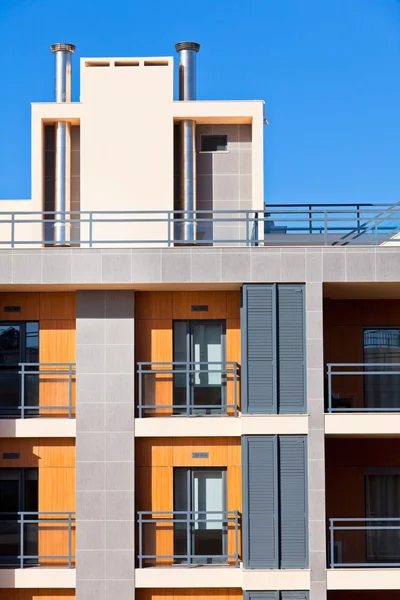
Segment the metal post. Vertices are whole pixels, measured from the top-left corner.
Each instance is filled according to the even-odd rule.
[[[236,551],[235,562],[235,566],[238,567],[239,565],[239,545],[238,538],[239,540],[238,531],[238,513],[239,512],[235,511],[235,545]]]
[[[191,563],[191,541],[190,536],[191,538],[190,525],[190,513],[189,509],[186,513],[187,519],[187,563],[189,567]]]
[[[247,247],[249,244],[249,214],[247,211],[245,214],[246,218],[245,219],[245,235],[246,239],[245,241]]]
[[[24,419],[25,405],[24,407],[25,389],[25,364],[20,364],[21,368],[21,372],[20,373],[21,377],[20,396],[21,416],[22,419]]]
[[[92,248],[93,244],[92,240],[93,234],[93,215],[91,210],[89,213],[89,247]]]
[[[11,247],[14,248],[15,242],[15,217],[14,213],[11,213]]]
[[[70,362],[69,367],[69,375],[68,388],[69,386],[68,395],[68,417],[72,419],[72,365]]]
[[[72,539],[71,541],[72,535],[72,526],[71,513],[68,513],[68,568],[72,568],[72,560],[71,556],[72,552]]]
[[[186,363],[186,416],[189,417],[191,413],[190,412],[191,408],[190,395],[190,374],[191,376],[189,364],[190,363]]]
[[[237,403],[237,365],[235,362],[234,367],[234,415],[236,418],[237,414],[237,408],[238,410]]]
[[[143,557],[142,538],[142,514],[140,511],[138,514],[139,535],[139,568],[143,568]]]
[[[328,412],[331,413],[332,411],[332,382],[331,378],[332,376],[331,366],[332,365],[328,364]]]
[[[24,513],[20,513],[20,568],[23,569],[24,567]]]
[[[167,216],[167,225],[168,233],[167,231],[168,236],[167,240],[168,246],[169,248],[171,245],[171,230],[170,232],[171,224],[171,215],[170,211],[168,211]],[[172,237],[175,238],[175,236]]]
[[[327,211],[324,211],[324,245],[328,245],[328,216]]]
[[[142,418],[143,414],[142,407],[142,367],[141,363],[138,363],[138,387],[139,407],[138,405],[139,418]]]
[[[357,228],[358,234],[360,231],[360,207],[361,206],[357,205]]]
[[[309,205],[309,233],[311,234],[313,233],[312,218],[312,207],[313,206]]]
[[[330,552],[331,556],[330,557],[330,567],[333,569],[335,565],[334,556],[334,534],[333,519],[329,519],[330,539]]]

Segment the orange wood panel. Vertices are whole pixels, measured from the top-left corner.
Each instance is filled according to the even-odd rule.
[[[72,319],[50,320],[40,320],[40,340],[39,344],[40,348],[40,362],[49,363],[64,363],[75,362],[76,358],[76,322]],[[43,367],[42,370],[46,370],[47,374],[40,375],[40,384],[39,388],[40,400],[40,406],[67,406],[69,402],[69,380],[67,368],[64,373],[54,375],[47,373],[48,370],[53,370],[53,367]],[[46,409],[41,411],[41,416],[64,417],[67,415],[66,410],[54,409]],[[76,393],[76,378],[74,374],[72,377],[72,404],[75,405]],[[60,370],[60,367],[54,367],[55,370]]]
[[[135,315],[136,319],[172,319],[173,292],[137,292],[135,295]]]
[[[75,439],[66,438],[62,439],[56,438],[55,439],[49,438],[41,438],[39,441],[39,465],[41,468],[48,467],[75,467],[76,456],[75,453]]]
[[[240,514],[242,510],[242,470],[240,466],[228,466],[227,471],[227,511],[233,511],[237,510]],[[231,522],[228,526],[228,554],[234,555],[236,548],[236,543],[235,524]],[[240,521],[239,519],[238,530],[238,548],[241,549],[241,532]],[[234,559],[230,559],[230,563],[235,563]]]
[[[170,512],[171,514],[173,510],[173,471],[172,467],[139,467],[137,470],[137,480],[139,492],[137,492],[137,504],[138,510]],[[173,553],[173,524],[170,522],[162,522],[158,520],[172,515],[166,515],[156,514],[150,517],[144,517],[152,520],[152,523],[143,523],[143,554],[150,555],[158,555],[171,556]],[[163,559],[159,558],[146,561],[147,564],[167,565],[172,563],[172,559]]]
[[[238,588],[190,588],[176,588],[174,589],[140,589],[136,590],[136,594],[137,600],[201,600],[201,598],[209,600],[242,600],[243,596],[242,590]]]
[[[47,467],[39,469],[39,512],[75,512],[75,468],[69,467]],[[41,522],[39,526],[39,555],[46,556],[67,556],[70,539],[72,554],[75,554],[75,526],[73,522],[70,529],[67,520],[57,523],[51,521],[61,519],[61,515],[52,515],[48,517],[41,516]],[[42,564],[54,566],[67,566],[67,559],[50,559],[41,559]]]
[[[39,455],[39,448],[38,439],[34,438],[2,438],[0,441],[0,467],[10,468],[31,467],[38,467],[40,462]],[[3,453],[16,453],[14,452],[20,453],[20,458],[11,460],[7,459],[3,459]]]
[[[172,438],[136,438],[135,462],[136,466],[151,466],[155,467],[160,466],[172,466]]]
[[[227,465],[241,466],[242,462],[241,457],[242,457],[241,442],[241,437],[230,437],[228,438],[224,438],[225,442],[227,445]]]
[[[40,320],[45,320],[76,319],[76,296],[75,292],[42,292],[40,295]]]
[[[240,408],[240,375],[241,353],[241,342],[240,319],[227,319],[226,324],[226,358],[227,362],[234,362],[238,363],[238,371],[236,377],[236,386],[235,385],[235,379],[233,374],[231,371],[227,376],[227,401],[228,405],[234,405],[235,398],[234,393],[236,387],[236,400],[239,408]],[[228,414],[233,414],[234,410],[229,408]]]
[[[39,293],[0,293],[0,321],[10,321],[39,320]],[[15,313],[4,312],[4,306],[21,306],[21,312]]]
[[[191,439],[185,438],[174,438],[173,443],[173,466],[190,466],[197,467],[226,466],[228,461],[227,456],[228,453],[226,439],[214,438],[195,438]],[[208,452],[209,458],[200,459],[192,458],[192,452]]]
[[[198,320],[205,319],[225,319],[227,315],[227,293],[216,291],[194,291],[192,292],[174,292],[173,297],[173,319],[194,319]],[[191,305],[208,305],[208,312],[192,312]]]
[[[71,600],[76,598],[75,590],[61,589],[8,589],[4,588],[0,590],[0,600]]]
[[[240,319],[241,291],[231,291],[226,293],[227,297],[227,312],[226,317],[229,318]]]

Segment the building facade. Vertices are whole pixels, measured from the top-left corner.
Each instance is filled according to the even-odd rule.
[[[172,57],[81,59],[81,102],[71,102],[70,74],[73,45],[53,45],[56,64],[56,102],[32,105],[32,200],[2,201],[0,229],[0,600],[161,600],[226,600],[393,600],[400,597],[400,253],[396,246],[400,221],[397,206],[263,206],[263,101],[196,101],[195,66],[198,44],[177,43],[179,92],[174,101],[174,61]]]

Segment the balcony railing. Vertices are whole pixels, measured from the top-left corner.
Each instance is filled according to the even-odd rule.
[[[46,417],[64,417],[73,418],[75,414],[75,363],[19,363],[19,370],[4,369],[0,371],[0,418],[15,417],[19,418]]]
[[[335,363],[327,364],[327,377],[325,389],[325,408],[329,413],[336,412],[400,412],[400,363],[382,363]]]
[[[240,366],[235,362],[138,362],[137,366],[138,382],[138,417],[179,415],[183,416],[200,415],[219,415],[223,414],[237,416],[240,378]]]
[[[187,243],[198,245],[241,245],[245,246],[303,244],[334,245],[379,245],[389,240],[394,243],[400,242],[400,203],[392,205],[384,204],[369,205],[357,204],[327,205],[271,205],[260,211],[248,210],[198,210],[194,212],[182,211],[104,211],[30,212],[26,211],[0,212],[0,247],[43,246],[54,244],[54,224],[65,224],[68,243],[74,246],[99,247],[118,245],[170,247]],[[183,223],[195,223],[195,240],[182,241]]]
[[[174,564],[190,565],[199,564],[226,564],[235,567],[239,567],[239,512],[235,510],[219,512],[211,511],[183,511],[159,512],[143,511],[138,512],[138,561],[139,569],[148,566],[166,566]]]
[[[6,566],[23,568],[36,566],[57,567],[66,567],[71,568],[75,566],[75,512],[0,512],[0,566]]]
[[[330,568],[389,567],[400,567],[400,518],[355,518],[329,519],[329,559],[328,564]]]

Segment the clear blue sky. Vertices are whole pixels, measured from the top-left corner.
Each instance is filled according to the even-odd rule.
[[[392,202],[400,200],[400,0],[195,0],[0,0],[1,76],[0,115],[0,198],[30,198],[30,101],[53,101],[53,57],[48,49],[51,43],[64,41],[76,44],[77,52],[74,58],[74,101],[79,99],[79,57],[174,55],[174,43],[186,39],[200,42],[202,46],[198,59],[198,98],[203,99],[262,99],[266,101],[269,125],[265,127],[265,200],[270,203],[341,202]]]

